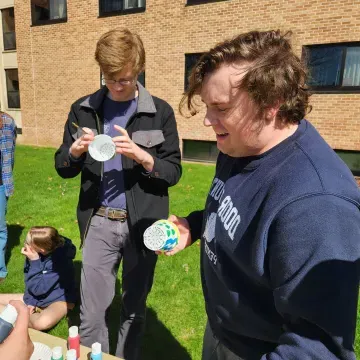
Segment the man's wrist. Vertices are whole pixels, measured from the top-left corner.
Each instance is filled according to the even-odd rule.
[[[144,152],[144,157],[142,161],[141,160],[141,165],[143,166],[146,171],[150,173],[153,169],[154,165],[154,159],[150,154],[145,151]]]
[[[79,161],[83,154],[84,153],[77,154],[72,151],[70,147],[69,152],[69,156],[71,160],[75,161]]]

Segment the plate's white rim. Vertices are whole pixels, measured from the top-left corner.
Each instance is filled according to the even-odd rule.
[[[89,144],[88,148],[89,154],[90,152],[91,157],[97,161],[99,161],[103,162],[109,160],[113,157],[116,152],[116,147],[114,143],[112,142],[112,138],[109,136],[105,134],[99,134],[101,135],[97,135],[91,143]],[[108,158],[104,159],[103,157],[101,158],[96,157],[98,156],[94,156],[94,149],[96,149],[97,150],[95,145],[94,144],[96,141],[98,136],[106,137],[109,138],[114,146],[114,152],[112,156]]]

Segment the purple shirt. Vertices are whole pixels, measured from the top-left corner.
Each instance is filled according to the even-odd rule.
[[[122,166],[121,155],[117,154],[113,159],[104,162],[104,167],[100,193],[101,205],[104,206],[119,209],[126,209],[126,203],[123,171]],[[103,104],[104,116],[104,134],[108,135],[111,137],[119,136],[122,134],[113,128],[115,124],[125,128],[128,121],[135,112],[137,108],[138,97],[128,101],[120,102],[112,100],[108,97],[106,97]]]

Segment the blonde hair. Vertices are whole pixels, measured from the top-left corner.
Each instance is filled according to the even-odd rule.
[[[64,244],[64,239],[60,236],[58,232],[54,227],[48,226],[33,226],[29,231],[26,236],[25,243],[31,246],[34,245],[38,248],[42,249],[49,253],[53,252],[57,248]]]
[[[96,45],[95,58],[101,69],[104,74],[112,75],[122,70],[127,65],[131,65],[136,75],[143,71],[145,67],[145,52],[142,40],[139,35],[136,34],[125,28],[117,28],[107,32],[101,36]]]

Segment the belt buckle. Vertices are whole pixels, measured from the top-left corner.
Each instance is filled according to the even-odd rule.
[[[108,217],[113,218],[114,220],[115,216],[115,210],[114,209],[110,209],[108,212]]]

